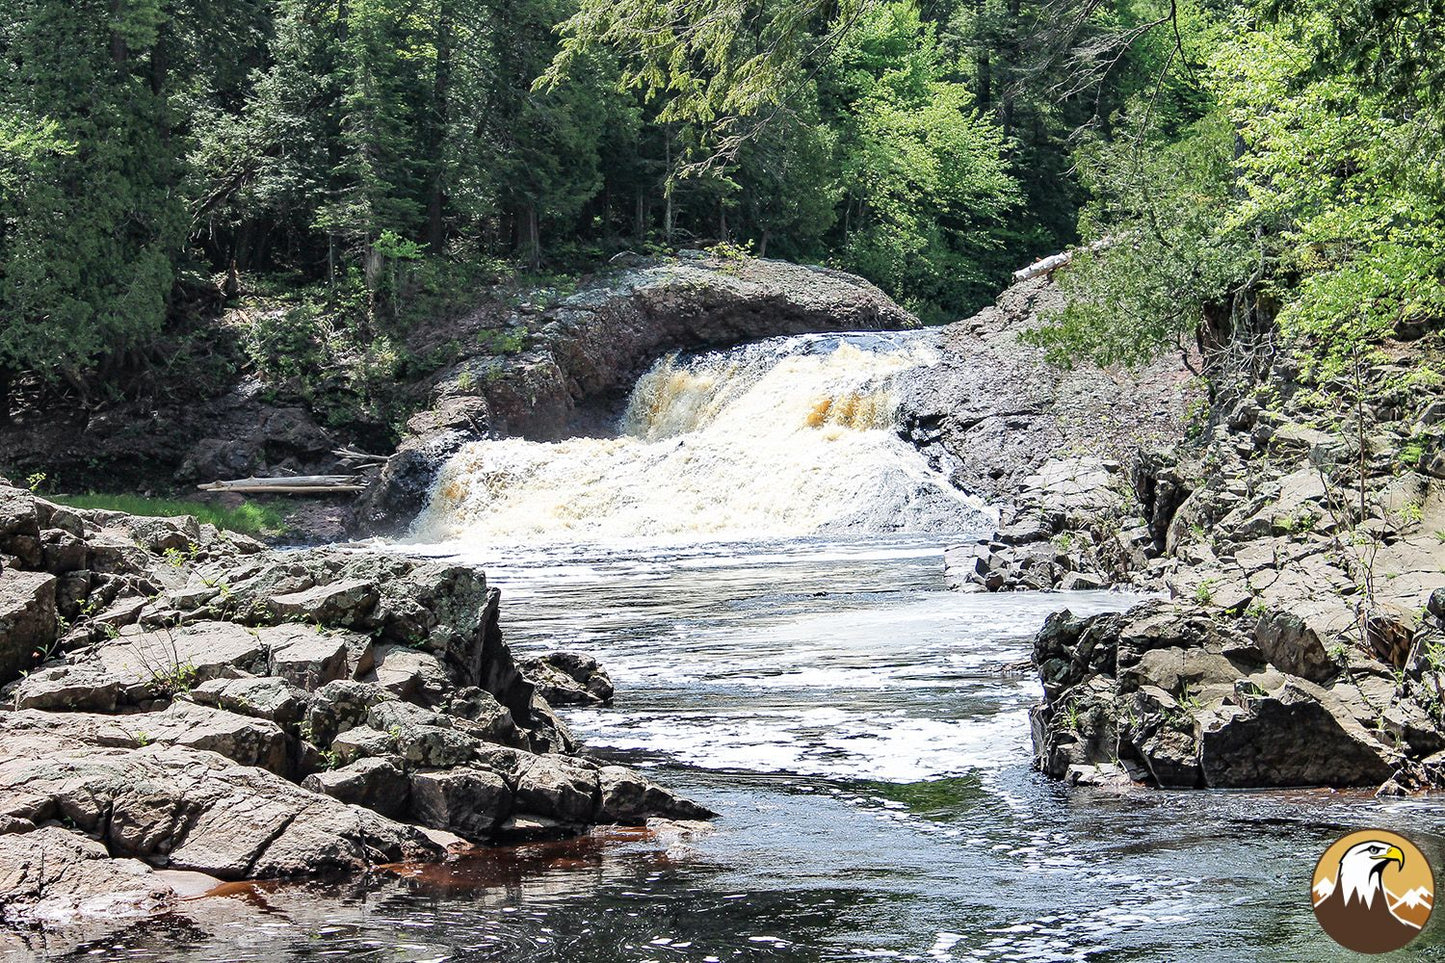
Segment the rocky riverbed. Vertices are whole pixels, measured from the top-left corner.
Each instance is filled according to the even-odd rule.
[[[0,918],[10,925],[60,925],[79,917],[160,913],[176,905],[179,885],[366,870],[400,860],[437,860],[476,844],[563,837],[597,823],[641,824],[652,817],[705,818],[711,814],[627,768],[588,761],[527,672],[556,698],[598,702],[611,696],[611,686],[593,661],[557,655],[519,669],[498,631],[499,593],[473,568],[344,550],[279,551],[187,518],[158,519],[65,508],[0,482],[0,667],[5,681],[0,719]]]

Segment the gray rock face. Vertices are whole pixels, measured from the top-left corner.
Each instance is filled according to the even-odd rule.
[[[1000,525],[987,537],[945,549],[945,583],[950,590],[970,592],[1060,589],[1070,591],[1098,589],[1112,583],[1122,556],[1148,558],[1147,540],[1129,537],[1099,541],[1089,527],[1115,522],[1123,529],[1126,512],[1124,475],[1120,464],[1093,456],[1072,456],[1045,460],[1001,509]]]
[[[353,669],[349,657],[354,647],[364,650],[368,645],[364,639],[356,639],[355,644],[347,635],[304,628],[276,627],[268,648],[268,675],[283,679],[302,689],[313,690],[327,683],[353,677]],[[282,632],[287,632],[283,636],[275,637]]]
[[[1225,705],[1197,717],[1200,765],[1207,785],[1223,788],[1316,785],[1377,785],[1385,781],[1400,762],[1398,753],[1382,744],[1327,691],[1302,679],[1291,679],[1270,695],[1245,698],[1242,705]]]
[[[313,700],[310,694],[281,678],[262,677],[257,678],[219,679],[206,682],[183,694],[181,698],[203,705],[223,709],[233,713],[265,719],[284,727],[300,723],[306,716]]]
[[[154,875],[150,865],[135,859],[112,859],[104,844],[57,826],[47,826],[30,832],[0,835],[0,922],[15,927],[60,927],[93,917],[114,918],[143,917],[171,910],[177,901],[176,892]]]
[[[1065,779],[1073,769],[1119,763],[1162,788],[1342,785],[1379,785],[1403,760],[1396,744],[1412,726],[1417,740],[1438,729],[1422,712],[1385,721],[1395,732],[1382,734],[1372,729],[1381,694],[1366,695],[1372,677],[1361,674],[1326,688],[1270,663],[1249,637],[1209,616],[1198,606],[1150,602],[1122,614],[1078,620],[1065,611],[1050,618],[1035,640],[1034,658],[1045,692],[1045,701],[1030,714],[1037,766],[1048,775]]]
[[[599,818],[604,821],[626,824],[640,824],[654,814],[676,819],[710,819],[717,815],[710,810],[678,796],[646,779],[633,770],[619,766],[602,766],[598,771],[600,797]]]
[[[46,573],[7,569],[0,572],[0,680],[9,679],[37,661],[40,653],[53,643],[56,637],[56,577]]]
[[[291,876],[330,870],[361,870],[377,862],[440,856],[437,847],[418,830],[305,790],[265,770],[236,764],[215,753],[181,746],[150,745],[134,749],[96,747],[55,733],[20,732],[6,735],[7,758],[0,760],[0,814],[37,823],[61,817],[98,838],[112,857],[145,859],[179,869],[193,869],[227,879]]]
[[[840,272],[760,259],[722,260],[702,257],[657,263],[613,273],[526,321],[531,346],[512,358],[463,358],[439,378],[434,409],[411,419],[408,437],[358,504],[352,527],[355,533],[386,534],[402,530],[421,511],[442,464],[464,444],[492,434],[556,441],[579,423],[601,422],[598,409],[613,404],[659,356],[668,351],[720,348],[770,337],[828,331],[900,329],[917,326],[917,320],[864,280]]]
[[[569,704],[592,705],[602,704],[610,701],[615,691],[610,678],[594,658],[576,653],[555,652],[524,660],[519,664],[523,674],[538,687],[538,691],[551,705]]]
[[[368,619],[379,597],[377,586],[372,582],[361,579],[343,579],[296,592],[274,596],[269,601],[271,610],[280,619],[315,620],[318,624],[360,628],[365,628]]]
[[[1327,682],[1339,673],[1340,667],[1326,650],[1326,643],[1342,626],[1337,623],[1332,624],[1324,613],[1310,612],[1271,611],[1261,615],[1255,630],[1255,640],[1265,657],[1282,670],[1317,683]]]
[[[513,795],[506,781],[496,772],[480,766],[468,766],[441,770],[419,770],[412,773],[410,784],[410,814],[415,821],[431,828],[447,830],[472,840],[488,840],[511,812]]]
[[[115,710],[121,693],[121,682],[97,663],[66,663],[38,669],[23,679],[14,692],[14,705],[21,709],[42,709],[64,711],[87,711],[110,712]]]
[[[1040,350],[1019,340],[1020,334],[1041,324],[1044,315],[1064,305],[1064,295],[1048,279],[1041,278],[1014,285],[1002,293],[995,305],[941,330],[941,363],[905,384],[901,401],[906,435],[965,491],[1011,503],[1032,488],[1051,493],[1039,503],[1049,512],[1083,512],[1090,498],[1066,484],[1071,479],[1093,489],[1091,474],[1070,469],[1060,475],[1047,465],[1052,460],[1067,462],[1083,452],[1096,459],[1128,465],[1141,445],[1160,442],[1173,446],[1182,433],[1186,407],[1198,393],[1178,357],[1166,357],[1137,371],[1106,373],[1083,363],[1067,371],[1047,363]]]
[[[397,698],[394,694],[373,683],[349,681],[334,681],[318,689],[308,710],[305,724],[311,741],[320,746],[329,746],[337,736],[351,729],[365,724],[371,708],[380,702]]]
[[[312,774],[303,781],[303,788],[332,797],[342,802],[367,808],[389,818],[400,819],[406,817],[410,795],[410,781],[402,765],[392,759],[380,757],[367,757],[340,768]]]
[[[530,766],[519,775],[517,787],[517,804],[519,809],[565,822],[584,823],[590,821],[600,804],[600,790],[597,773],[594,769],[564,757],[547,755],[536,757]]]

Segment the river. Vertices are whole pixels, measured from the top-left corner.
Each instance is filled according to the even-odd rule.
[[[1314,860],[1345,829],[1379,825],[1407,834],[1445,867],[1445,810],[1439,802],[1326,791],[1194,792],[1071,790],[1032,771],[1027,709],[1041,694],[1028,664],[1031,639],[1049,612],[1066,606],[1081,614],[1125,608],[1133,597],[1109,592],[967,595],[944,590],[942,545],[991,523],[989,508],[961,493],[893,431],[892,385],[932,359],[929,333],[788,338],[698,357],[664,359],[637,384],[616,438],[581,438],[550,445],[513,439],[475,443],[449,463],[410,542],[382,549],[451,557],[480,567],[503,594],[503,635],[520,655],[564,648],[597,656],[618,686],[613,706],[563,713],[592,754],[636,766],[721,814],[709,831],[604,829],[568,842],[499,849],[439,866],[405,866],[353,883],[248,885],[79,950],[78,955],[119,959],[426,961],[1022,960],[1309,961],[1351,958],[1316,927],[1308,900]],[[1405,955],[1445,960],[1439,921]]]
[[[512,848],[440,867],[409,867],[366,883],[251,888],[180,920],[158,921],[90,950],[112,958],[212,960],[520,961],[765,960],[1349,960],[1315,925],[1306,897],[1314,858],[1347,827],[1382,826],[1407,833],[1444,866],[1445,812],[1438,803],[1317,790],[1251,793],[1069,790],[1031,771],[1026,710],[1040,692],[1030,673],[1016,671],[1043,616],[1063,604],[1081,613],[1118,608],[1130,598],[1110,593],[965,595],[943,591],[940,552],[928,539],[895,537],[731,545],[513,550],[489,570],[504,593],[506,637],[522,653],[561,647],[598,655],[619,687],[614,707],[566,713],[592,752],[641,767],[721,813],[712,831],[695,834],[606,829],[578,841]],[[1408,953],[1413,959],[1445,958],[1441,937],[1429,932]]]

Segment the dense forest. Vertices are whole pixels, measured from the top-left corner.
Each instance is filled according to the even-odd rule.
[[[1082,239],[1093,243],[1067,278],[1077,304],[1040,338],[1063,360],[1136,361],[1165,346],[1229,344],[1246,353],[1282,325],[1329,335],[1338,344],[1436,318],[1445,309],[1442,151],[1445,8],[1438,0],[1320,3],[1316,0],[840,0],[13,0],[0,21],[0,419],[9,418],[12,382],[51,383],[81,398],[103,397],[171,351],[161,333],[248,290],[284,291],[297,300],[301,329],[277,333],[266,350],[287,353],[318,331],[342,332],[387,373],[391,332],[512,272],[583,271],[623,249],[649,253],[706,245],[832,265],[862,274],[929,321],[953,320],[989,301],[1014,268]]]

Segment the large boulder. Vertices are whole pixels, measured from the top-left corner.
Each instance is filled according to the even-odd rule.
[[[179,746],[212,751],[240,765],[260,767],[284,776],[288,773],[288,746],[283,729],[271,722],[204,706],[179,701],[159,711],[111,715],[84,713],[55,713],[23,710],[9,714],[3,721],[4,731],[57,734],[102,747],[138,748],[150,745]]]
[[[539,693],[552,705],[576,704],[581,705],[596,705],[609,702],[614,694],[614,688],[610,678],[595,658],[584,654],[565,652],[551,652],[542,656],[525,659],[519,663],[520,670],[537,688]]]
[[[485,767],[478,765],[439,770],[424,769],[414,772],[410,779],[410,813],[413,819],[422,825],[452,832],[472,841],[486,841],[510,814],[513,801],[512,791],[501,775]]]
[[[597,771],[600,795],[600,802],[597,817],[599,821],[626,824],[640,824],[650,817],[659,816],[676,819],[709,819],[716,815],[709,809],[679,796],[647,779],[634,770],[619,766],[602,766]]]
[[[1270,637],[1263,646],[1198,606],[1149,601],[1124,614],[1078,619],[1065,612],[1050,617],[1035,640],[1034,655],[1046,698],[1030,715],[1037,767],[1057,779],[1109,764],[1165,788],[1334,785],[1350,786],[1382,783],[1403,760],[1394,739],[1430,748],[1444,737],[1426,714],[1394,699],[1393,684],[1383,680],[1367,694],[1370,675],[1359,674],[1328,689],[1286,670],[1310,664],[1293,649]],[[1380,706],[1393,703],[1379,725],[1394,727],[1394,736],[1370,729]]]
[[[46,826],[29,832],[0,835],[0,923],[14,927],[62,927],[94,917],[115,918],[144,917],[173,909],[178,895],[154,873],[151,867],[138,859],[112,859],[103,843],[58,826]]]
[[[582,823],[591,821],[600,805],[600,787],[596,768],[563,756],[541,755],[535,757],[531,765],[518,777],[516,802],[519,810],[564,822]]]
[[[410,782],[406,773],[398,761],[383,757],[366,757],[339,768],[311,774],[303,782],[303,788],[335,798],[345,803],[361,806],[391,818],[403,818],[407,813],[410,794]]]
[[[251,678],[217,679],[206,682],[181,695],[180,699],[270,721],[284,727],[299,724],[306,716],[313,702],[311,694],[281,678],[265,677]]]
[[[57,632],[56,593],[57,578],[47,573],[8,569],[0,570],[0,684],[9,681],[37,661],[55,640]]]
[[[1373,736],[1328,691],[1304,679],[1289,678],[1277,692],[1244,698],[1242,705],[1223,705],[1197,715],[1199,760],[1206,784],[1215,788],[1241,788],[1275,786],[1362,786],[1382,784],[1401,761],[1400,754]]]

